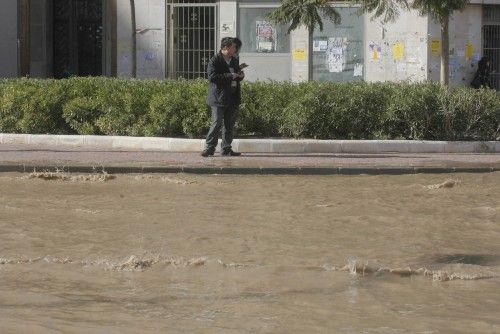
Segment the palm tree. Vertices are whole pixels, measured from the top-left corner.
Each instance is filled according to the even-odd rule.
[[[132,48],[132,77],[136,79],[137,73],[137,49],[136,20],[136,13],[135,0],[130,0],[131,18],[132,36],[131,34]]]
[[[379,17],[383,16],[383,21],[387,22],[395,19],[398,14],[398,7],[402,7],[406,9],[414,9],[418,11],[420,15],[432,17],[441,27],[441,65],[440,80],[441,84],[447,86],[449,82],[449,18],[454,12],[463,10],[471,0],[414,0],[410,4],[408,0],[358,0],[362,5],[363,10],[367,12],[374,12],[374,17]]]
[[[336,24],[340,23],[341,19],[340,15],[334,8],[330,6],[328,0],[282,0],[280,6],[267,15],[269,20],[276,24],[289,24],[289,27],[287,31],[288,34],[302,25],[307,28],[309,36],[308,57],[309,66],[308,79],[312,80],[312,58],[313,49],[312,45],[313,33],[317,27],[321,32],[323,29],[323,22],[321,18],[321,14],[331,20]]]

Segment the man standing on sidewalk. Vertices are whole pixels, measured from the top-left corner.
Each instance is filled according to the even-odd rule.
[[[218,136],[222,127],[222,156],[240,156],[241,154],[233,151],[231,146],[233,139],[233,131],[241,100],[241,94],[240,81],[244,79],[245,75],[240,69],[239,61],[235,56],[237,49],[237,44],[234,38],[227,37],[222,39],[220,52],[210,59],[207,69],[209,84],[207,103],[211,108],[212,112],[212,123],[206,139],[205,150],[200,154],[204,157],[213,156],[218,142]]]

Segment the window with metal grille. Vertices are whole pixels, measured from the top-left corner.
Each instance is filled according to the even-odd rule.
[[[500,90],[500,6],[488,6],[483,6],[483,55],[489,58],[491,62],[491,81],[496,90]]]
[[[217,52],[217,6],[214,2],[193,0],[168,1],[169,24],[168,71],[170,78],[183,78],[187,79],[206,78],[206,67],[210,58]]]

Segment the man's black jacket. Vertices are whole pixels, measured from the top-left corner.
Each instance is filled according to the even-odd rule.
[[[211,106],[223,107],[226,106],[238,106],[241,101],[241,94],[240,79],[234,80],[238,83],[235,89],[231,87],[233,81],[232,74],[230,70],[230,66],[234,69],[235,73],[239,72],[239,60],[233,56],[229,65],[228,65],[223,56],[220,52],[211,58],[207,67],[207,71],[209,83],[209,88],[207,98],[207,104]]]

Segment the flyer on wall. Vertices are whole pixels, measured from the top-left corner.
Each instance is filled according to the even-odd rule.
[[[257,52],[276,52],[276,30],[272,24],[266,21],[256,21],[256,40]]]

